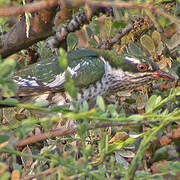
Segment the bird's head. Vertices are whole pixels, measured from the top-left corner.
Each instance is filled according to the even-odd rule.
[[[116,66],[115,68],[111,68],[111,70],[107,71],[109,75],[109,79],[112,83],[112,87],[111,91],[115,92],[119,90],[131,90],[135,89],[135,88],[149,83],[153,80],[155,80],[161,78],[165,79],[174,80],[175,78],[171,75],[160,69],[158,65],[150,59],[141,57],[137,57],[129,55],[124,55],[121,57],[121,61],[120,65]]]

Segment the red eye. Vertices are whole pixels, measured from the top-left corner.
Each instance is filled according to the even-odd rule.
[[[139,72],[143,72],[147,71],[148,67],[145,63],[141,63],[137,65],[137,69]]]

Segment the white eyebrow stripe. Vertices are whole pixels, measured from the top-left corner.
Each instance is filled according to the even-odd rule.
[[[140,59],[139,61],[138,59],[133,57],[128,57],[127,55],[126,59],[133,63],[138,64],[140,63]]]

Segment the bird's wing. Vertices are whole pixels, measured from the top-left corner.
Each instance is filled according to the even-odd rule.
[[[74,81],[75,86],[78,87],[85,87],[89,86],[89,85],[94,83],[99,80],[100,80],[104,73],[104,62],[99,58],[101,57],[91,56],[85,56],[85,57],[78,59],[75,61],[74,61],[68,66],[67,71],[70,74]]]
[[[33,65],[16,73],[14,79],[17,84],[19,88],[18,89],[17,94],[21,96],[30,96],[36,94],[40,94],[51,91],[58,91],[64,89],[64,84],[66,79],[65,76],[65,71],[60,68],[58,60],[54,58],[55,59],[40,61],[42,62]],[[95,82],[101,78],[104,73],[104,62],[99,58],[98,54],[92,51],[84,50],[71,51],[73,52],[68,53],[68,62],[69,64],[66,71],[70,74],[73,80],[74,80],[75,86],[80,87],[85,87]]]

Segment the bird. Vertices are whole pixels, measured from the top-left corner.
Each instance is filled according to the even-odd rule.
[[[95,49],[79,49],[67,52],[67,60],[68,64],[66,70],[59,65],[59,60],[55,57],[30,65],[26,68],[16,72],[13,77],[14,82],[17,84],[18,88],[16,93],[18,98],[24,102],[29,98],[33,102],[45,101],[50,102],[51,105],[63,105],[72,101],[72,98],[66,90],[65,85],[67,81],[67,73],[74,82],[74,86],[79,89],[77,96],[76,95],[75,99],[80,107],[85,101],[90,105],[90,107],[95,105],[97,96],[102,96],[103,98],[117,92],[126,91],[132,91],[138,87],[151,83],[152,81],[160,78],[174,80],[174,77],[160,69],[158,65],[152,60],[146,57],[136,56],[129,54],[118,54],[115,52],[109,50]]]

